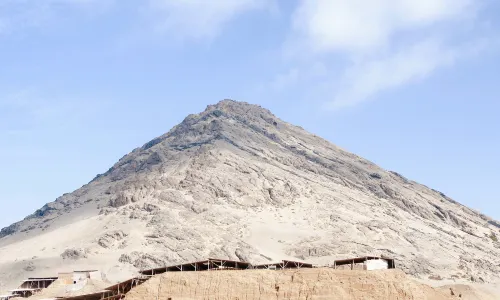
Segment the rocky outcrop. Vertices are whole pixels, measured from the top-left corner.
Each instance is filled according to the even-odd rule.
[[[166,261],[152,254],[139,252],[133,252],[129,254],[124,254],[119,258],[119,262],[132,265],[138,269],[144,270],[145,269],[163,266],[167,265]]]
[[[65,260],[77,260],[81,259],[89,257],[88,256],[88,251],[87,249],[77,248],[68,248],[70,249],[66,249],[60,256]]]
[[[125,245],[124,240],[128,235],[121,230],[117,230],[115,231],[109,232],[100,237],[97,242],[99,246],[100,246],[107,249],[112,248],[116,248],[118,244],[122,249]]]

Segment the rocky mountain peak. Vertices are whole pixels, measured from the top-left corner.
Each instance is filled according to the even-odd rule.
[[[251,134],[262,134],[266,135],[273,127],[277,128],[279,123],[284,123],[274,116],[270,111],[259,106],[243,102],[239,102],[234,100],[224,100],[214,105],[209,105],[206,110],[198,114],[192,114],[186,117],[182,122],[167,133],[150,141],[143,146],[138,151],[148,150],[154,147],[161,147],[185,149],[194,145],[207,144],[212,143],[217,140],[225,140],[229,142],[240,139]]]
[[[190,114],[180,125],[180,127],[187,127],[202,123],[206,125],[209,123],[216,123],[219,121],[229,121],[229,123],[236,121],[241,123],[265,126],[267,124],[273,124],[279,120],[268,110],[257,105],[227,99],[221,101],[214,105],[210,105],[202,112],[198,114]]]
[[[238,101],[229,99],[226,99],[221,101],[214,105],[209,105],[205,111],[205,113],[209,113],[218,110],[224,113],[231,115],[238,115],[238,116],[255,118],[262,117],[266,118],[271,117],[275,117],[269,110],[262,107],[258,105]]]

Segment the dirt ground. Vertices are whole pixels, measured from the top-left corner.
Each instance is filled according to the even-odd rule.
[[[60,280],[56,280],[53,284],[39,293],[29,298],[35,300],[48,300],[57,298],[72,297],[86,295],[102,291],[113,284],[98,280],[92,280],[88,279],[79,289],[76,285],[71,285],[63,284]]]
[[[476,292],[473,288],[460,286],[450,286],[439,288],[434,288],[410,279],[401,270],[369,271],[343,271],[324,268],[325,269],[309,269],[278,271],[262,270],[230,271],[186,272],[177,272],[167,273],[154,277],[144,284],[134,289],[127,295],[126,300],[156,299],[160,300],[199,299],[211,299],[226,300],[243,299],[247,300],[256,299],[264,300],[269,299],[336,299],[341,300],[348,299],[398,300],[402,299],[423,300],[449,300],[453,299],[480,300],[498,299],[485,294]]]

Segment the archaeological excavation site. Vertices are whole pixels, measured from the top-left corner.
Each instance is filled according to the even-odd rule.
[[[304,299],[314,298],[323,299],[332,299],[334,289],[337,299],[349,299],[349,291],[346,287],[357,281],[362,286],[361,282],[372,280],[374,282],[356,291],[359,295],[373,295],[397,297],[405,293],[405,284],[389,288],[385,287],[378,292],[372,290],[377,278],[381,277],[378,284],[382,287],[383,281],[387,279],[394,280],[404,278],[402,271],[392,270],[396,267],[394,259],[382,257],[359,257],[334,261],[328,266],[319,266],[303,262],[283,260],[279,262],[255,265],[248,262],[209,258],[205,260],[138,271],[137,276],[116,284],[108,283],[102,273],[96,270],[82,271],[75,271],[68,273],[59,273],[57,277],[37,278],[28,278],[16,289],[10,291],[10,294],[0,296],[1,300],[24,298],[43,300],[55,299],[78,300],[145,299]],[[426,287],[428,292],[432,291],[431,287]]]

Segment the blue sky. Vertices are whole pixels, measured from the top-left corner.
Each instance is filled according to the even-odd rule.
[[[298,125],[382,166],[439,190],[465,204],[500,220],[500,207],[497,190],[500,179],[500,100],[500,69],[499,2],[491,0],[286,0],[143,0],[0,0],[0,154],[3,158],[0,176],[0,228],[20,219],[64,193],[73,191],[107,169],[122,156],[153,138],[164,133],[190,113],[196,113],[226,97],[262,105],[283,119]]]

